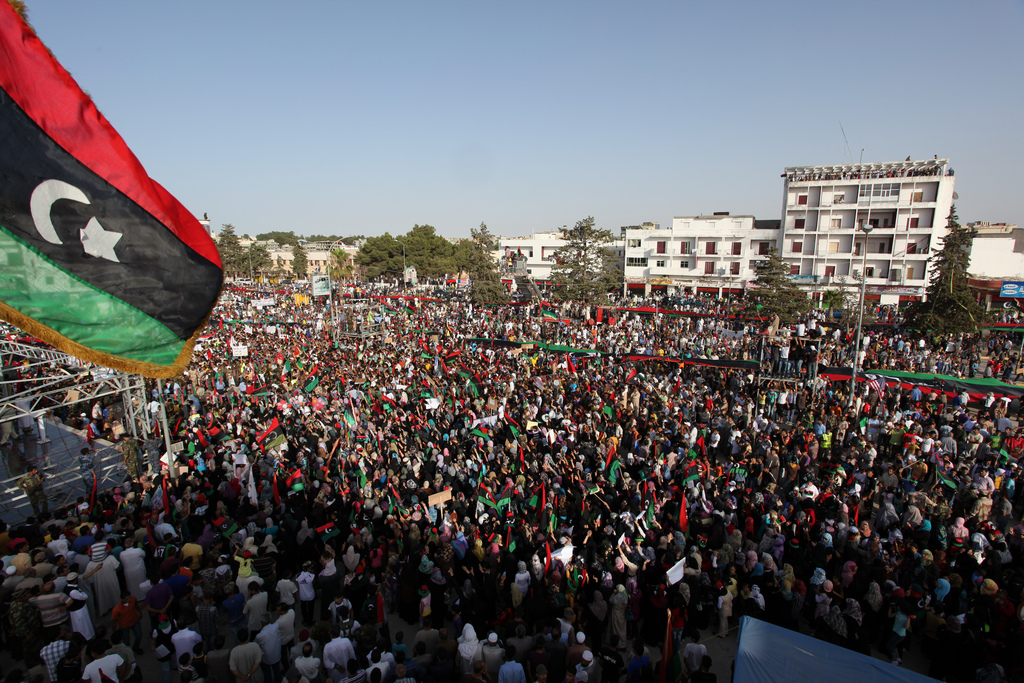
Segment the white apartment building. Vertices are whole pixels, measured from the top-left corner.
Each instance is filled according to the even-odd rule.
[[[977,233],[973,241],[968,275],[971,288],[975,291],[979,299],[987,308],[1000,307],[1005,303],[1021,303],[1000,296],[1002,281],[1024,281],[1024,229],[1019,228],[1016,224],[994,223],[987,221],[966,224],[976,229]]]
[[[785,168],[782,218],[779,252],[790,266],[793,278],[808,290],[828,288],[843,277],[850,283],[863,267],[867,278],[867,298],[886,304],[915,300],[924,295],[931,269],[928,260],[932,248],[940,246],[954,196],[954,176],[946,158],[932,160],[791,167]],[[872,227],[868,235],[857,228]]]
[[[513,237],[500,237],[497,255],[504,280],[511,283],[512,278],[509,272],[508,263],[512,256],[525,258],[525,274],[531,277],[538,285],[545,286],[552,284],[551,279],[552,268],[556,265],[555,252],[568,243],[561,238],[561,231],[536,232],[531,236]],[[623,241],[617,240],[610,245],[621,259],[623,248]]]
[[[730,293],[741,293],[755,276],[758,257],[767,254],[769,248],[776,246],[779,236],[779,221],[760,221],[749,215],[730,215],[725,212],[707,216],[675,216],[671,228],[662,229],[656,225],[622,228],[622,236],[625,246],[624,276],[627,292],[637,294]]]

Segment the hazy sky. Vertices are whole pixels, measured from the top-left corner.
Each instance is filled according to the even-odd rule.
[[[431,223],[444,235],[461,236],[484,220],[497,234],[514,235],[558,227],[591,215],[605,228],[715,211],[779,218],[784,166],[849,162],[841,121],[855,160],[876,161],[948,157],[956,172],[961,220],[1024,221],[1024,1],[814,2],[387,1],[361,0],[166,2],[159,0],[28,0],[31,21],[42,39],[98,105],[154,177],[196,214],[252,234],[279,229],[305,234],[405,233],[414,223]]]

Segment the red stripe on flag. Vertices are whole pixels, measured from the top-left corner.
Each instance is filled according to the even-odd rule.
[[[65,150],[148,212],[199,255],[220,268],[222,263],[213,241],[196,218],[158,183],[149,177],[139,161],[94,104],[34,33],[7,2],[1,2],[0,8],[0,44],[18,49],[3,49],[4,68],[0,70],[0,86],[25,113],[50,137]]]

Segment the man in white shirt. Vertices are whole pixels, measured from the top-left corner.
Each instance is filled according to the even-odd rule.
[[[261,667],[263,667],[264,677],[267,682],[280,680],[281,675],[282,643],[278,624],[271,622],[271,614],[264,614],[261,620],[263,625],[255,640],[256,644],[260,646],[262,653]]]
[[[312,642],[308,642],[303,645],[302,654],[293,661],[292,666],[298,670],[300,674],[310,680],[316,680],[319,678],[321,663],[320,658],[314,656],[314,648]]]
[[[92,660],[84,669],[81,680],[91,683],[103,683],[105,676],[112,681],[126,680],[130,672],[130,664],[117,654],[104,655],[105,643],[99,640],[93,640],[88,647],[89,654]]]
[[[284,657],[293,644],[295,636],[295,610],[289,605],[283,603],[278,605],[277,610],[278,616],[276,624],[280,632],[280,637],[282,645],[282,653]]]
[[[351,642],[348,638],[337,635],[324,647],[323,658],[323,663],[327,676],[336,681],[345,677],[349,660],[355,658],[355,651]],[[332,626],[332,635],[339,632],[336,626]]]
[[[202,637],[196,632],[188,628],[183,628],[171,636],[171,640],[175,650],[175,657],[174,662],[180,665],[183,655],[189,655],[190,660],[195,644],[202,642]]]

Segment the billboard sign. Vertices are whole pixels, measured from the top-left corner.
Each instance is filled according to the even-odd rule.
[[[321,296],[325,296],[330,294],[330,280],[328,275],[315,275],[311,277],[312,287],[312,294],[314,297]]]
[[[1024,281],[1002,281],[1000,292],[1000,297],[1007,298],[1020,298],[1024,297]]]

